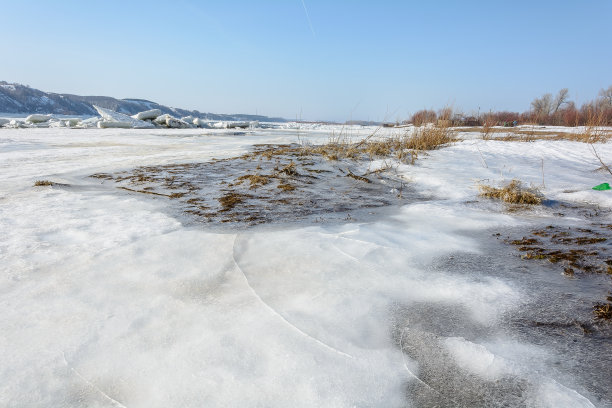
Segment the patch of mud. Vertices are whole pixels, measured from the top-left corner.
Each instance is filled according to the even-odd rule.
[[[118,188],[131,192],[170,200],[174,207],[189,215],[193,220],[215,224],[229,223],[239,226],[276,223],[288,223],[305,220],[316,222],[363,220],[373,213],[373,209],[380,209],[420,199],[404,180],[384,170],[368,172],[368,161],[351,158],[330,160],[314,149],[305,149],[296,144],[288,145],[257,145],[252,152],[235,158],[198,163],[190,163],[140,167],[115,174],[100,173],[90,176],[105,182],[115,182]]]

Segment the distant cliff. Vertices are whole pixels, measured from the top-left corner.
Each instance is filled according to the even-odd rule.
[[[68,94],[48,93],[24,85],[0,81],[0,113],[23,114],[41,113],[50,114],[77,115],[87,115],[98,116],[97,112],[91,105],[95,105],[122,113],[132,115],[142,111],[153,109],[159,109],[163,112],[179,117],[184,116],[192,116],[212,120],[261,121],[286,122],[284,118],[272,118],[259,115],[237,114],[214,114],[169,107],[151,101],[139,99],[120,99],[104,96],[83,96]]]

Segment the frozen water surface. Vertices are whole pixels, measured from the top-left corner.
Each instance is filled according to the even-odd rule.
[[[415,165],[397,165],[392,180],[405,179],[409,193],[397,204],[393,185],[381,183],[374,194],[388,201],[373,216],[345,220],[344,209],[325,223],[305,216],[250,228],[216,228],[217,222],[190,222],[181,200],[120,189],[167,192],[159,180],[133,188],[127,179],[119,183],[90,175],[129,173],[144,167],[193,165],[245,155],[256,145],[326,142],[332,128],[298,133],[294,130],[203,133],[198,131],[29,129],[0,131],[0,405],[10,407],[35,406],[159,407],[180,406],[332,406],[431,407],[444,406],[611,407],[612,353],[609,324],[593,319],[592,304],[606,298],[611,279],[604,274],[567,278],[556,265],[537,260],[522,260],[516,248],[504,242],[549,224],[577,227],[592,222],[610,224],[611,197],[588,189],[604,180],[587,145],[564,141],[527,143],[466,140],[420,158]],[[543,162],[546,197],[571,209],[561,217],[556,206],[514,212],[477,197],[476,182],[486,180],[491,184],[514,177],[541,184]],[[612,157],[611,145],[596,145],[601,157]],[[350,170],[362,174],[382,163],[373,162]],[[59,184],[33,188],[36,180],[48,180]],[[342,186],[360,181],[338,176]],[[590,219],[578,208],[594,209]],[[215,200],[217,189],[202,198]],[[234,178],[252,169],[238,168]],[[609,250],[609,243],[601,242],[600,251]]]

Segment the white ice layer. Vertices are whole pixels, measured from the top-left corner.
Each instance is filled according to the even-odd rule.
[[[434,152],[417,166],[399,166],[398,171],[435,200],[407,205],[391,217],[368,223],[217,233],[198,227],[186,227],[165,211],[166,202],[126,193],[87,175],[146,165],[202,161],[243,154],[252,144],[296,142],[296,132],[259,132],[231,138],[224,133],[201,136],[202,130],[98,130],[34,129],[30,131],[2,130],[0,138],[0,351],[0,406],[200,407],[213,406],[311,407],[316,406],[406,406],[405,385],[416,379],[389,333],[392,307],[428,302],[464,307],[477,324],[494,324],[500,315],[519,306],[523,295],[510,281],[468,273],[459,276],[425,267],[434,259],[457,251],[481,252],[476,236],[491,227],[516,225],[521,222],[512,216],[456,205],[477,196],[476,183],[483,180],[495,183],[515,177],[539,184],[542,158],[547,196],[612,206],[610,197],[590,191],[603,175],[589,170],[598,166],[585,144],[566,142],[523,143],[468,141]],[[459,366],[477,376],[494,380],[506,374],[529,377],[530,368],[541,369],[539,358],[524,358],[525,348],[482,344],[451,336],[440,343]],[[583,395],[551,379],[544,379],[531,399],[534,407],[593,406]],[[31,187],[40,178],[71,186]],[[328,134],[300,134],[314,142],[327,140]],[[612,157],[611,145],[596,145],[602,156]],[[110,115],[106,122],[122,123],[121,118]]]

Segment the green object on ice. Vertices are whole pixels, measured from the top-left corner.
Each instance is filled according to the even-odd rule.
[[[595,186],[591,189],[601,191],[607,190],[611,190],[609,183],[602,183],[602,184]]]

